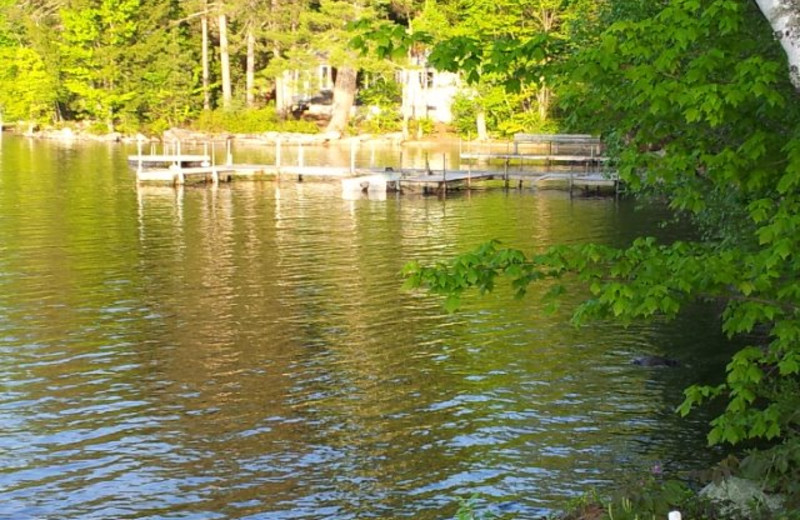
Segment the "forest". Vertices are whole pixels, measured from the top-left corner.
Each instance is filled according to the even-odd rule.
[[[278,93],[286,71],[301,69],[323,58],[338,71],[335,88],[355,97],[357,78],[370,77],[372,87],[363,87],[377,105],[397,111],[395,72],[414,55],[423,55],[434,68],[459,72],[466,85],[454,108],[456,129],[466,133],[482,126],[500,135],[523,131],[578,131],[602,136],[622,178],[636,195],[662,200],[697,232],[694,239],[665,243],[643,236],[623,249],[599,245],[560,246],[540,251],[522,251],[492,242],[437,266],[413,265],[407,268],[408,284],[445,294],[448,308],[455,309],[468,290],[491,291],[501,278],[509,279],[521,297],[534,282],[582,279],[591,296],[573,312],[576,324],[589,327],[593,320],[670,320],[700,303],[719,307],[719,329],[743,345],[731,358],[717,385],[689,387],[676,413],[687,415],[696,407],[712,405],[719,412],[709,427],[708,444],[726,446],[735,457],[725,462],[724,471],[748,476],[767,492],[784,496],[784,507],[777,517],[796,517],[800,506],[800,108],[797,85],[798,2],[735,0],[439,0],[202,1],[150,0],[2,0],[0,7],[0,104],[5,120],[50,125],[83,122],[110,131],[159,130],[200,120],[210,114],[266,110],[275,121],[282,117]],[[563,286],[553,282],[550,303],[556,306]],[[330,121],[342,131],[347,121]]]
[[[278,119],[292,119],[290,113],[298,84],[314,87],[321,79],[311,73],[320,63],[336,71],[336,94],[342,93],[338,119],[330,122],[329,128],[341,132],[347,129],[347,109],[352,105],[358,80],[358,102],[380,108],[365,130],[381,132],[400,130],[398,72],[421,56],[426,58],[439,42],[489,42],[547,39],[547,44],[523,59],[520,50],[493,48],[493,53],[517,52],[516,65],[543,66],[536,77],[514,78],[515,71],[489,69],[462,88],[454,101],[454,130],[466,136],[471,134],[507,136],[519,131],[550,131],[557,128],[560,113],[553,91],[557,67],[592,38],[610,21],[611,3],[580,1],[499,2],[454,0],[331,0],[313,1],[259,0],[201,1],[153,0],[32,0],[2,0],[0,11],[0,105],[5,121],[36,127],[78,123],[97,132],[153,133],[188,124],[235,126],[245,120],[252,122],[241,131],[270,130]],[[366,32],[377,32],[388,24],[429,37],[399,53],[358,52],[352,44]],[[316,131],[316,126],[295,124],[289,130]],[[429,129],[429,121],[416,121]]]

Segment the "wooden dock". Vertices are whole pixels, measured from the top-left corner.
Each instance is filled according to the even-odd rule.
[[[522,188],[525,182],[531,187],[576,190],[585,192],[619,190],[617,176],[588,171],[591,164],[599,165],[607,158],[592,155],[498,154],[460,155],[470,157],[502,158],[505,162],[503,169],[467,169],[449,170],[444,167],[447,158],[442,158],[443,169],[435,170],[428,166],[416,169],[370,168],[356,168],[355,151],[351,145],[350,166],[308,166],[303,163],[302,149],[296,165],[281,165],[280,145],[278,145],[274,164],[234,164],[230,141],[227,140],[223,164],[215,164],[216,151],[212,146],[210,154],[181,154],[180,142],[160,153],[143,154],[140,145],[139,153],[128,157],[129,164],[136,169],[138,183],[168,184],[177,186],[190,183],[213,183],[228,182],[238,179],[266,179],[302,182],[306,180],[337,182],[342,183],[343,195],[358,196],[362,193],[399,192],[444,193],[451,190],[472,189],[474,184],[493,180],[495,186]],[[509,167],[510,160],[518,158],[559,162],[584,162],[584,171],[523,170]]]
[[[488,161],[504,161],[507,167],[511,161],[521,164],[527,162],[551,164],[556,163],[576,163],[586,165],[596,165],[608,161],[608,157],[602,155],[603,143],[599,138],[590,135],[576,134],[529,134],[519,133],[514,135],[513,142],[509,142],[505,153],[488,152],[484,153],[475,153],[469,150],[465,153],[460,153],[460,159],[465,160]],[[521,148],[527,148],[528,152],[523,152]],[[569,149],[568,153],[561,152]],[[537,149],[535,153],[530,149]],[[513,151],[510,150],[513,143]]]
[[[600,163],[608,161],[608,157],[603,156],[567,154],[535,154],[513,153],[461,153],[460,158],[466,160],[492,160],[540,162],[549,163]]]

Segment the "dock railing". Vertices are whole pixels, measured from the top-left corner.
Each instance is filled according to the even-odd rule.
[[[519,148],[520,144],[546,144],[548,147],[548,156],[558,152],[558,145],[569,145],[585,147],[590,147],[590,152],[592,157],[599,156],[602,150],[602,141],[597,137],[587,134],[538,134],[516,133],[513,138],[513,142],[514,154],[519,154]]]

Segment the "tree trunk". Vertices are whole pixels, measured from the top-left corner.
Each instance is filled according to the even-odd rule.
[[[538,91],[536,95],[540,120],[543,122],[547,121],[549,114],[549,109],[551,102],[551,91],[543,79]]]
[[[255,99],[254,85],[255,73],[255,36],[252,26],[248,28],[246,37],[247,45],[246,72],[246,106],[249,108],[253,108]]]
[[[409,138],[409,123],[412,113],[411,88],[409,82],[409,73],[406,69],[401,72],[402,104],[401,103],[402,122],[402,132],[404,140]]]
[[[351,109],[354,103],[356,90],[356,77],[357,73],[355,69],[348,67],[341,67],[338,71],[334,86],[332,112],[332,116],[326,131],[333,132],[343,133],[346,128],[349,118]]]
[[[230,64],[228,43],[227,30],[227,21],[225,13],[221,13],[219,16],[220,55],[221,72],[223,103],[222,101],[223,108],[227,110],[231,108],[232,100],[232,94],[230,70]]]
[[[209,46],[209,35],[207,11],[207,6],[206,6],[201,20],[202,40],[202,84],[204,100],[204,110],[210,110],[211,106],[210,99],[210,74],[208,46]]]
[[[283,71],[275,78],[276,100],[276,110],[280,116],[285,118],[291,108],[293,96],[294,95],[292,78],[289,71]]]
[[[487,127],[486,126],[485,112],[482,108],[477,112],[476,117],[477,137],[479,141],[484,141],[488,139]]]
[[[790,78],[795,88],[800,89],[800,38],[797,31],[792,29],[791,18],[791,8],[785,4],[782,0],[755,0],[758,6],[770,24],[776,37],[780,40],[782,46],[787,56],[788,61]]]

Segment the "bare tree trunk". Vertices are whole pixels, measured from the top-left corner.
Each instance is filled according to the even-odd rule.
[[[542,83],[536,95],[540,120],[543,122],[547,121],[549,114],[549,110],[551,102],[551,91],[544,80],[543,78]]]
[[[332,116],[326,131],[333,132],[343,133],[346,128],[349,118],[351,109],[354,103],[356,90],[356,77],[357,73],[355,69],[348,67],[341,67],[338,71],[334,86],[333,99]]]
[[[775,36],[779,39],[788,59],[789,71],[790,78],[795,88],[800,89],[800,34],[796,26],[793,27],[792,20],[793,13],[790,7],[780,0],[755,0],[758,6],[770,24],[774,32]]]
[[[486,123],[485,112],[483,109],[479,109],[476,115],[477,138],[481,141],[484,141],[488,139],[488,135]]]
[[[252,26],[248,28],[246,37],[247,45],[246,74],[246,106],[249,108],[253,108],[255,99],[254,87],[255,79],[255,34]]]
[[[221,74],[223,99],[223,108],[227,110],[231,108],[232,100],[232,94],[230,70],[230,63],[227,32],[227,19],[225,13],[219,13],[220,54]]]
[[[290,71],[282,71],[276,78],[276,110],[281,117],[286,117],[289,111],[292,107],[292,103],[294,94],[293,83]]]
[[[204,100],[204,110],[210,110],[211,106],[210,99],[210,78],[209,55],[208,51],[209,43],[209,32],[207,10],[207,2],[204,8],[204,13],[201,19],[202,39],[202,84]]]

